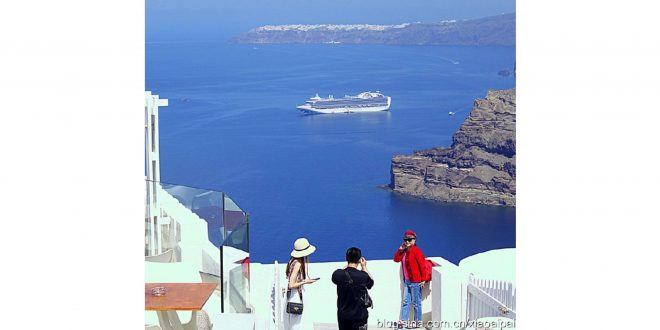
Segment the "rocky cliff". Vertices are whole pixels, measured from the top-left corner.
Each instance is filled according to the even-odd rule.
[[[477,99],[469,116],[454,135],[451,147],[438,147],[426,150],[416,151],[411,155],[398,155],[393,157],[391,165],[391,177],[390,188],[396,192],[417,197],[441,201],[477,203],[481,204],[515,206],[516,183],[515,165],[516,161],[515,116],[516,106],[515,89],[489,91],[485,99]]]
[[[456,20],[433,23],[407,23],[395,25],[378,25],[362,24],[340,25],[329,24],[309,25],[296,24],[292,25],[269,25],[256,28],[232,38],[232,42],[257,44],[280,43],[302,43],[309,44],[332,43],[355,44],[394,44],[417,45],[464,45],[483,46],[487,45],[510,46],[515,45],[515,13],[468,20]]]

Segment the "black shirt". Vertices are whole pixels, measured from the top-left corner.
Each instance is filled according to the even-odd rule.
[[[368,313],[367,309],[361,301],[357,300],[359,296],[358,287],[365,291],[364,287],[371,289],[375,283],[366,272],[357,269],[352,267],[346,267],[353,281],[353,286],[349,286],[349,280],[344,270],[340,269],[336,270],[332,275],[332,282],[337,285],[337,312],[338,318],[346,320],[356,320],[368,318]]]

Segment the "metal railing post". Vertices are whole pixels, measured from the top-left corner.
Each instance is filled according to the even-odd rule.
[[[223,253],[223,249],[224,245],[220,245],[220,281],[221,301],[221,313],[224,313],[224,304],[225,296],[224,283],[225,279],[224,274],[224,266]]]
[[[221,295],[221,313],[224,313],[225,291],[224,285],[225,281],[224,272],[224,261],[223,250],[227,235],[226,229],[225,218],[225,196],[224,192],[221,192],[221,200],[222,220],[223,232],[222,241],[220,247],[220,273]]]

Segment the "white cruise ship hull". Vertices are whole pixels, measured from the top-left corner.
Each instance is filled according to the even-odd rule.
[[[391,103],[391,97],[387,97],[387,106],[354,107],[342,107],[322,109],[316,108],[308,104],[295,107],[303,112],[310,113],[326,114],[343,113],[353,113],[374,112],[385,111],[389,110]]]

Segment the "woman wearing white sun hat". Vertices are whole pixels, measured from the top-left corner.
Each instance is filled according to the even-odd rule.
[[[317,248],[310,244],[306,238],[298,238],[294,244],[294,248],[291,253],[291,258],[287,264],[285,273],[288,281],[287,302],[299,303],[303,303],[303,299],[304,285],[315,283],[318,279],[310,279],[308,271],[309,257]],[[285,324],[285,329],[289,330],[305,330],[312,328],[303,325],[303,314],[294,314],[286,313],[284,318]]]

